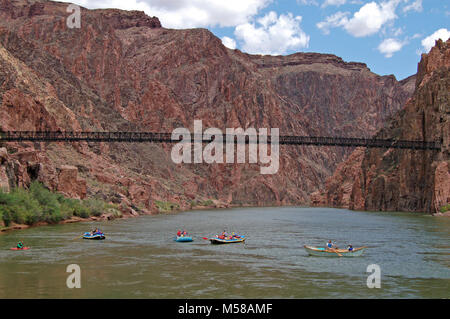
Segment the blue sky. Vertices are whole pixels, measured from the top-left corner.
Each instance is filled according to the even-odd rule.
[[[366,63],[373,72],[381,75],[394,74],[399,80],[416,73],[421,52],[427,52],[437,38],[450,38],[450,1],[444,0],[126,0],[66,0],[88,8],[119,8],[129,10],[142,10],[151,16],[158,16],[164,27],[175,28],[191,28],[200,27],[209,29],[229,47],[256,54],[289,54],[297,52],[307,52],[330,53],[341,57],[346,61],[354,61]]]

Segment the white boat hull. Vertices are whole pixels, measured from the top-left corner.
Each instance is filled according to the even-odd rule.
[[[304,246],[304,247],[308,254],[312,256],[331,257],[358,257],[362,255],[364,251],[365,247],[357,248],[356,248],[352,251],[342,250],[332,251],[324,249],[326,248],[321,248],[308,246]]]

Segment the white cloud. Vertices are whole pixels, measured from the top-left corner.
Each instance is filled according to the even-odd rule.
[[[143,11],[150,16],[157,16],[164,27],[173,28],[216,27],[214,26],[227,27],[233,27],[247,22],[256,14],[274,0],[167,0],[129,0],[125,1],[121,0],[61,0],[59,1],[72,2],[87,8],[117,8],[127,10],[138,10]]]
[[[407,12],[413,10],[418,12],[422,12],[423,11],[422,0],[415,0],[415,1],[408,5],[403,8],[403,12]]]
[[[325,21],[320,22],[316,24],[317,27],[322,30],[325,34],[329,34],[330,32],[330,28],[338,27],[343,26],[348,23],[348,17],[349,13],[347,12],[340,12],[340,11],[330,16],[325,19]]]
[[[392,57],[394,53],[400,51],[402,48],[406,43],[407,42],[402,42],[393,38],[388,38],[381,42],[379,46],[378,47],[379,52],[385,55],[386,59]]]
[[[317,25],[318,28],[323,30],[325,33],[329,33],[329,29],[333,27],[342,27],[350,34],[355,37],[363,37],[375,34],[386,24],[396,19],[397,17],[395,11],[401,0],[390,0],[379,3],[379,4],[373,1],[364,5],[349,19],[348,17],[348,13],[339,12],[326,18],[325,21],[319,22]]]
[[[268,54],[277,55],[284,54],[289,50],[297,50],[309,46],[310,37],[301,29],[300,24],[303,17],[299,16],[294,17],[291,12],[290,14],[277,16],[277,13],[272,11],[263,17],[257,20],[257,24],[253,23],[247,23],[237,26],[234,33],[237,39],[240,40],[243,51],[254,54]]]
[[[225,36],[221,39],[224,46],[231,49],[236,49],[236,41],[229,37]]]
[[[404,33],[403,29],[400,27],[401,28],[396,28],[395,30],[395,27],[392,31],[392,35],[396,37]]]
[[[450,31],[445,28],[443,28],[438,30],[431,35],[422,40],[421,44],[422,44],[424,52],[428,53],[435,44],[435,41],[439,39],[443,39],[441,40],[446,41],[450,38]]]
[[[395,11],[399,1],[393,1],[383,2],[379,4],[372,2],[365,5],[357,12],[353,16],[344,27],[348,33],[356,37],[363,37],[377,33],[381,28],[384,24],[397,18]]]
[[[317,6],[320,4],[315,0],[296,0],[297,4],[300,5],[313,5]]]
[[[333,6],[331,5],[336,6],[340,6],[345,4],[347,0],[325,0],[323,4],[322,3],[322,7]]]

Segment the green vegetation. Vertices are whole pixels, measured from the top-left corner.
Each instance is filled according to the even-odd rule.
[[[450,204],[446,204],[448,205],[443,206],[440,208],[440,212],[444,213],[450,211]]]
[[[174,210],[179,210],[180,208],[179,204],[170,202],[160,201],[156,200],[155,203],[160,213],[161,212],[170,212]]]
[[[195,200],[190,202],[190,204],[191,208],[196,207],[209,207],[214,205],[214,202],[210,199],[202,201],[200,200]]]
[[[33,182],[28,190],[19,188],[15,189],[9,193],[4,193],[0,190],[0,220],[3,220],[4,225],[7,227],[12,223],[32,225],[39,222],[56,223],[70,218],[74,216],[85,218],[92,216],[99,216],[103,213],[111,213],[118,218],[121,214],[116,205],[109,204],[99,200],[93,199],[79,200],[64,197],[62,194],[52,192],[47,189],[39,182]]]

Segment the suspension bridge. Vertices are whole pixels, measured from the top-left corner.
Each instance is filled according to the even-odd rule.
[[[148,142],[155,143],[166,143],[192,142],[210,143],[215,141],[215,135],[193,134],[189,139],[178,137],[173,139],[171,133],[139,132],[92,132],[46,131],[7,131],[5,132],[0,132],[0,142],[109,142],[144,143]],[[356,147],[396,149],[425,150],[436,151],[441,150],[441,142],[437,141],[419,141],[386,139],[364,138],[334,137],[306,136],[278,136],[278,144],[283,145],[300,145],[323,146]],[[228,135],[224,134],[222,139],[224,143],[265,143],[269,144],[276,143],[270,135],[263,137],[260,135],[251,136],[247,135]]]

